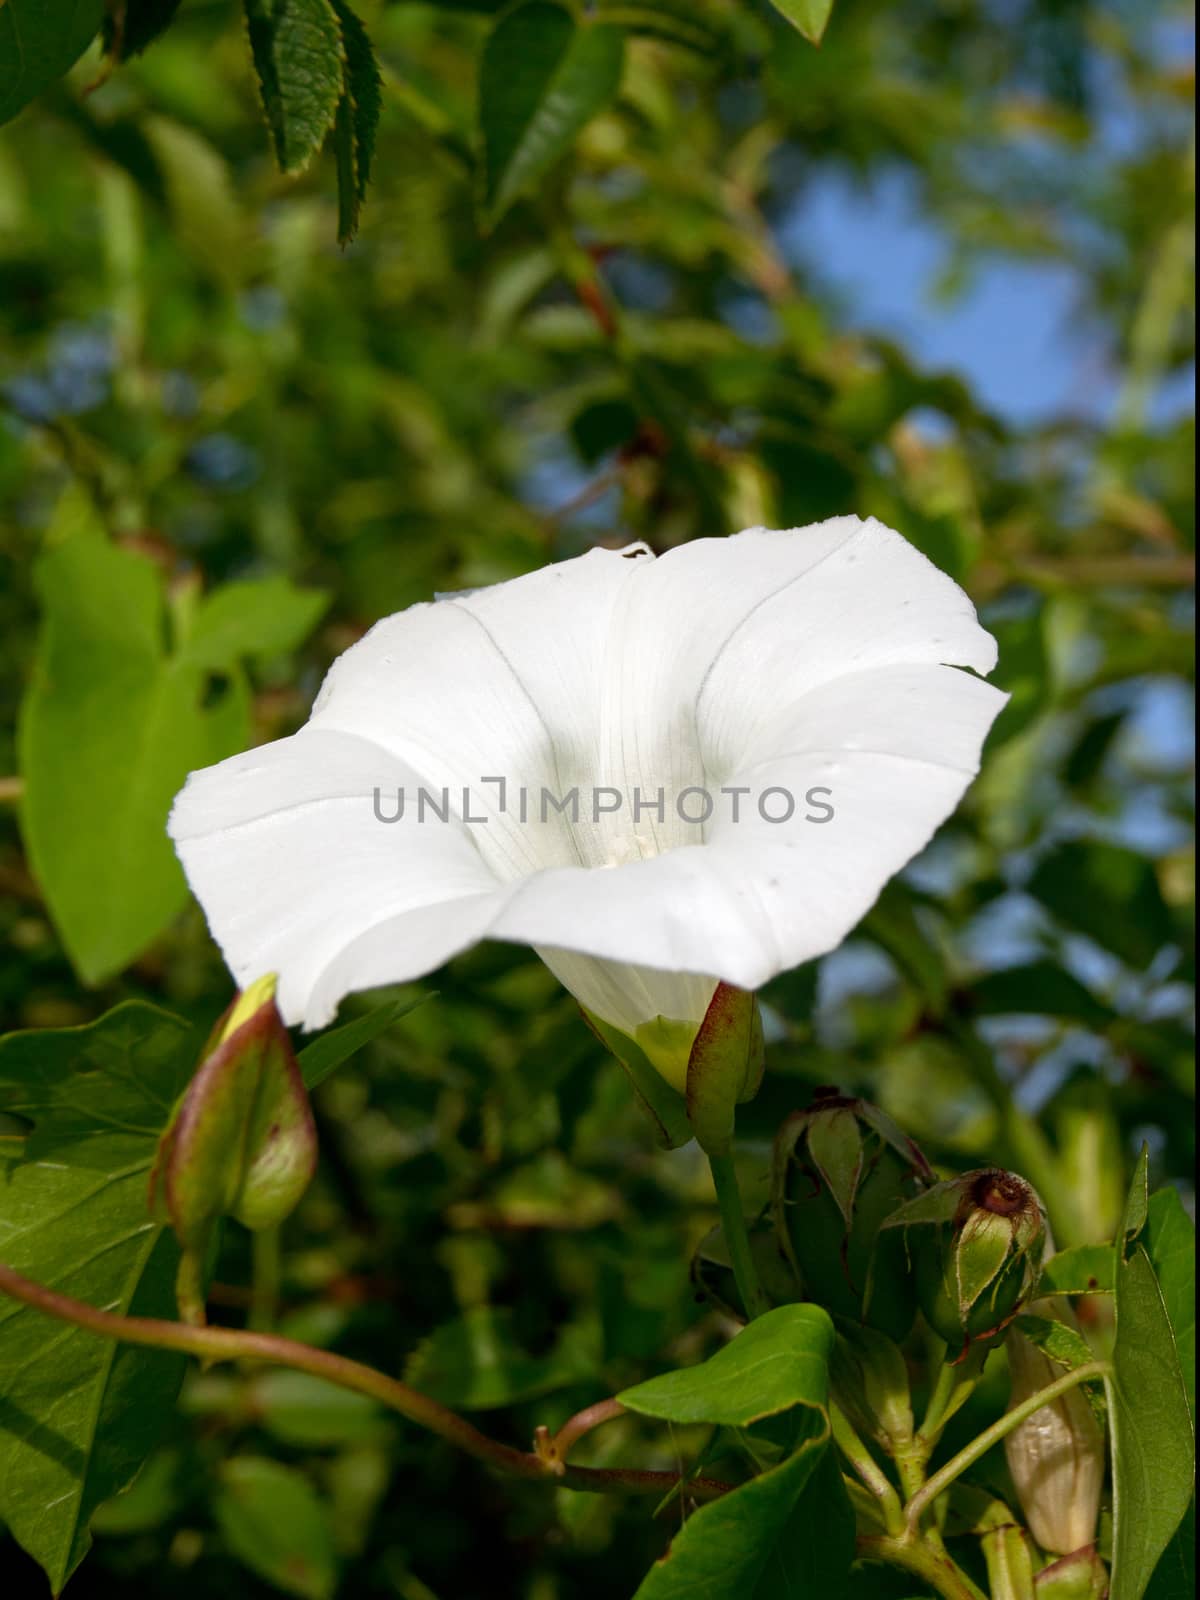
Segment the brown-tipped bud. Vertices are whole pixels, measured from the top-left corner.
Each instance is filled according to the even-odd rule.
[[[818,1091],[811,1107],[788,1118],[777,1137],[773,1162],[772,1209],[781,1245],[793,1263],[806,1295],[835,1314],[875,1328],[897,1340],[905,1337],[916,1311],[903,1237],[880,1233],[885,1220],[932,1181],[932,1173],[920,1149],[876,1106],[829,1089]]]
[[[988,1167],[938,1185],[891,1217],[886,1227],[905,1231],[915,1268],[918,1300],[928,1322],[950,1347],[957,1360],[974,1344],[984,1347],[999,1341],[1033,1291],[1045,1236],[1045,1220],[1035,1192],[1019,1175]]]
[[[237,999],[215,1030],[199,1067],[163,1135],[151,1179],[151,1206],[170,1221],[184,1252],[179,1281],[180,1311],[187,1321],[203,1322],[202,1265],[218,1218],[229,1215],[254,1231],[276,1224],[292,1211],[311,1179],[317,1161],[316,1134],[307,1095],[288,1035],[274,1003],[274,976],[260,980]]]
[[[1085,1557],[1095,1538],[1105,1470],[1105,1438],[1087,1397],[1078,1387],[1064,1394],[1017,1426],[1005,1439],[1005,1456],[1028,1526],[1040,1546],[1049,1553],[1062,1556],[1078,1553]],[[1012,1384],[1009,1411],[1061,1376],[1064,1370],[1017,1327],[1008,1338],[1007,1351]]]

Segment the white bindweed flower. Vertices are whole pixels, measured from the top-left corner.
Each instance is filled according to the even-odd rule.
[[[276,971],[281,1014],[312,1029],[328,1022],[346,993],[422,976],[483,938],[529,943],[598,1023],[633,1040],[668,1082],[683,1089],[691,1046],[719,980],[746,990],[837,945],[954,808],[977,770],[983,739],[1006,697],[974,675],[992,669],[997,653],[965,594],[901,537],[876,522],[847,517],[792,531],[757,530],[690,543],[656,559],[644,546],[595,551],[499,585],[418,605],[380,622],[334,664],[301,731],[190,776],[168,824],[190,882],[239,985]]]

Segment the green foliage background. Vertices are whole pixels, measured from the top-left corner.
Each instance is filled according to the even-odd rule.
[[[207,1027],[229,1000],[228,979],[160,834],[170,796],[188,767],[299,725],[328,662],[378,617],[438,591],[499,581],[605,540],[669,545],[755,523],[789,526],[852,510],[887,520],[963,583],[1002,642],[998,681],[1013,693],[975,789],[925,860],[891,888],[844,952],[771,985],[768,1078],[740,1121],[746,1193],[761,1198],[772,1129],[821,1082],[870,1093],[951,1169],[995,1159],[1027,1174],[1046,1198],[1060,1247],[1112,1237],[1138,1142],[1149,1138],[1156,1182],[1192,1182],[1190,769],[1152,711],[1179,702],[1190,670],[1192,420],[1158,403],[1190,363],[1191,74],[1162,38],[1181,10],[1109,0],[839,0],[820,48],[752,0],[601,0],[544,66],[579,83],[574,114],[530,150],[522,16],[481,3],[361,5],[383,78],[375,148],[336,136],[322,155],[268,136],[239,7],[197,0],[99,88],[96,52],[0,132],[0,794],[0,1019],[5,1030],[79,1025],[124,998],[151,999]],[[285,1232],[283,1266],[230,1227],[216,1268],[215,1315],[240,1322],[253,1292],[282,1330],[399,1371],[519,1443],[591,1400],[712,1351],[718,1326],[688,1285],[689,1256],[716,1209],[697,1152],[655,1153],[622,1079],[547,973],[526,952],[493,945],[418,988],[427,997],[317,1089],[321,1173]],[[642,1505],[504,1483],[368,1406],[279,1372],[192,1372],[168,1439],[130,1493],[103,1509],[72,1594],[349,1593],[419,1600],[580,1600],[632,1594],[671,1532]],[[807,272],[778,243],[788,206],[830,171],[865,181],[900,170],[950,241],[959,280],[981,261],[1070,263],[1087,287],[1077,313],[1120,380],[1105,423],[1087,406],[1020,429],[990,413],[966,385],[862,325],[836,257]],[[597,1436],[598,1463],[662,1438],[631,1418]],[[3,1551],[6,1593],[43,1593],[39,1572],[11,1543]],[[1118,82],[1139,137],[1111,139],[1103,98]],[[303,1562],[264,1534],[279,1526],[304,1532]],[[373,170],[354,244],[351,203]],[[863,1576],[855,1595],[904,1595]]]

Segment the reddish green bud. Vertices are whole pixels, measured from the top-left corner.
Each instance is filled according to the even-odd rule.
[[[777,1137],[773,1163],[772,1208],[781,1245],[793,1264],[806,1296],[836,1315],[876,1328],[898,1342],[910,1329],[916,1309],[903,1237],[881,1233],[884,1222],[900,1207],[922,1191],[933,1175],[920,1149],[882,1112],[869,1102],[820,1089],[811,1107],[788,1118]]]
[[[1035,1600],[1105,1600],[1109,1592],[1109,1573],[1093,1544],[1055,1561],[1041,1570],[1035,1578]]]
[[[1035,1193],[1022,1177],[989,1167],[940,1184],[889,1219],[888,1230],[903,1231],[914,1264],[919,1305],[931,1327],[949,1344],[954,1360],[962,1359],[972,1344],[984,1349],[999,1341],[1034,1289],[1045,1236],[1044,1218]]]
[[[191,1322],[203,1322],[202,1265],[218,1219],[229,1215],[253,1231],[276,1225],[291,1212],[312,1178],[317,1156],[315,1128],[304,1084],[288,1036],[274,1002],[274,976],[260,980],[238,998],[215,1028],[196,1074],[181,1099],[162,1138],[151,1180],[151,1207],[169,1220],[184,1251],[178,1287],[181,1314]]]

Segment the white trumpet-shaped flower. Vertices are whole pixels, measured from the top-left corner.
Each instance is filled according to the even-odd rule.
[[[423,975],[484,938],[529,943],[594,1018],[633,1039],[668,1081],[682,1088],[690,1047],[719,980],[746,990],[837,945],[955,807],[977,769],[983,740],[1005,697],[974,674],[991,670],[997,652],[964,593],[901,537],[878,523],[847,517],[792,531],[757,530],[690,543],[656,559],[644,546],[595,551],[496,586],[420,604],[380,622],[334,664],[300,732],[191,775],[168,824],[189,880],[239,984],[275,971],[282,1016],[311,1028],[328,1022],[344,994]]]

